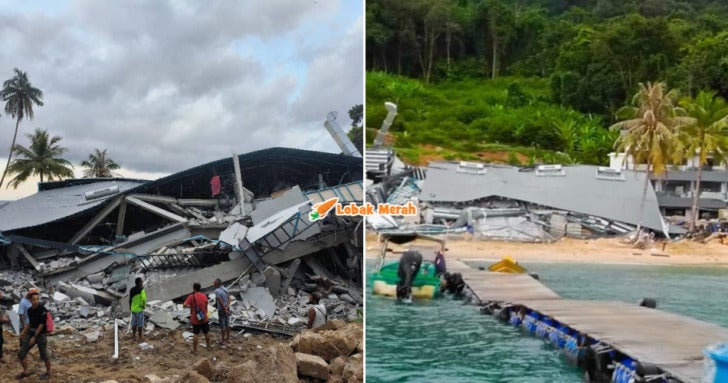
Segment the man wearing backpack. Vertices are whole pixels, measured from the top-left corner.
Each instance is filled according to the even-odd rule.
[[[196,282],[193,285],[193,293],[188,296],[183,305],[184,308],[190,308],[191,312],[191,320],[193,327],[193,331],[194,335],[193,340],[193,348],[192,352],[194,355],[197,351],[197,346],[199,342],[199,333],[202,332],[204,333],[208,350],[211,349],[210,343],[208,309],[208,300],[206,295],[200,292],[201,288],[200,283]]]
[[[40,304],[40,298],[38,292],[34,292],[30,294],[31,307],[27,311],[29,322],[25,324],[20,334],[21,345],[17,355],[23,369],[22,373],[15,377],[20,380],[31,375],[28,370],[27,355],[36,344],[39,351],[40,359],[45,362],[46,369],[46,373],[40,375],[40,380],[48,380],[51,376],[51,363],[47,348],[47,332],[46,325],[48,316],[48,312],[44,306]]]

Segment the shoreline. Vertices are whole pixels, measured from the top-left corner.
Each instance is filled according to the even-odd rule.
[[[509,255],[521,263],[595,264],[624,265],[664,266],[728,267],[728,246],[715,241],[706,244],[684,240],[666,243],[664,252],[662,248],[663,242],[658,242],[648,249],[638,249],[629,244],[622,243],[619,238],[579,239],[566,238],[552,243],[529,243],[498,241],[482,241],[469,238],[447,239],[446,246],[448,250],[445,254],[446,258],[455,259],[466,262],[496,262]],[[390,243],[388,247],[391,251],[384,260],[396,260],[400,257],[396,253],[406,250],[409,246],[435,248],[436,244],[428,241],[417,240],[403,246]],[[380,250],[376,233],[366,232],[366,259],[377,259]],[[430,255],[425,251],[422,256],[426,260],[434,260],[434,252]]]

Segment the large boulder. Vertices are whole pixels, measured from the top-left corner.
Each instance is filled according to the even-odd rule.
[[[355,354],[349,358],[343,372],[342,377],[343,382],[348,383],[363,383],[363,354]]]
[[[215,371],[212,364],[209,359],[205,358],[199,360],[192,366],[192,370],[196,372],[200,375],[203,376],[209,380],[213,379],[215,375]]]
[[[252,358],[244,363],[233,366],[225,379],[225,383],[298,383],[296,356],[289,346],[285,344],[278,344],[255,353]]]
[[[330,379],[329,377],[328,383],[342,383],[343,381],[342,377],[343,373],[347,360],[347,358],[343,357],[338,357],[334,359],[329,363],[329,373]]]
[[[328,362],[341,355],[339,351],[335,346],[331,339],[325,335],[314,332],[303,333],[298,343],[297,352],[319,356]]]
[[[215,365],[214,370],[214,377],[210,380],[217,381],[224,381],[225,379],[230,373],[234,365],[234,363],[230,361],[221,361]]]
[[[295,353],[299,375],[311,377],[323,380],[325,381],[329,379],[329,365],[322,358],[318,356],[300,353]]]
[[[289,345],[294,352],[297,352],[299,343],[302,336],[302,334],[300,333],[294,336],[289,343]]]
[[[328,330],[337,330],[346,327],[347,324],[348,323],[340,319],[333,319],[314,329],[315,332],[320,332]]]
[[[329,338],[331,342],[338,351],[340,356],[348,357],[352,354],[363,339],[363,331],[360,324],[353,324],[353,323],[334,331],[323,331],[321,334]]]
[[[295,339],[291,342],[291,348],[295,347],[296,351],[303,353],[320,356],[328,362],[339,356],[348,357],[355,351],[362,341],[363,337],[363,330],[361,324],[353,323],[341,326],[336,330],[310,331],[303,334],[299,338]]]
[[[184,375],[180,381],[180,383],[210,383],[210,380],[193,370],[190,370]]]

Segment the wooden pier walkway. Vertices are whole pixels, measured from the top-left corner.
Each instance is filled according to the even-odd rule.
[[[700,382],[703,374],[703,350],[708,346],[721,341],[728,341],[728,329],[717,325],[691,318],[622,302],[577,300],[563,299],[538,281],[527,275],[498,273],[474,269],[459,261],[448,261],[448,271],[461,273],[465,282],[481,301],[494,301],[521,305],[550,317],[580,332],[605,343],[636,360],[657,365],[683,382]]]

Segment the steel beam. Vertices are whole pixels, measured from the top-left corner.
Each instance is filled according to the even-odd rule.
[[[155,206],[131,196],[126,197],[126,201],[153,213],[168,219],[178,222],[182,223],[187,222],[187,219]]]
[[[123,197],[119,197],[114,200],[107,205],[92,219],[69,241],[69,244],[75,245],[82,239],[96,226],[105,218],[117,207],[118,207]]]

